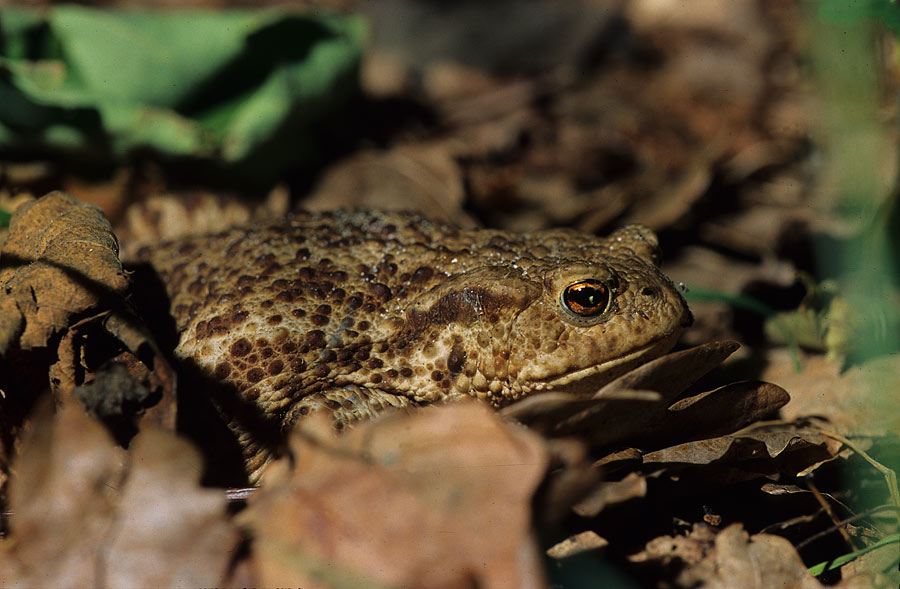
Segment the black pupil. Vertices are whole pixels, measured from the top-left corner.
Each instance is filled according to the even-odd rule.
[[[579,303],[582,306],[591,307],[600,305],[603,294],[600,290],[593,287],[585,287],[574,292],[575,302]]]
[[[569,286],[566,291],[565,301],[568,307],[574,312],[581,315],[595,315],[605,310],[607,304],[609,299],[609,295],[606,286],[598,281],[585,281]]]

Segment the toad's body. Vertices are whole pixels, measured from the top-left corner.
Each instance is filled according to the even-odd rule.
[[[165,282],[180,339],[175,355],[195,364],[201,371],[231,385],[241,403],[276,421],[285,429],[310,410],[327,407],[339,422],[370,416],[387,406],[403,406],[473,395],[499,407],[534,391],[555,390],[589,393],[624,370],[667,351],[691,318],[683,298],[655,265],[656,239],[648,230],[630,226],[604,238],[560,230],[518,235],[494,230],[463,230],[402,213],[299,214],[282,220],[181,241],[143,252]],[[248,469],[256,472],[270,453],[240,425],[240,416],[229,415],[249,458]]]

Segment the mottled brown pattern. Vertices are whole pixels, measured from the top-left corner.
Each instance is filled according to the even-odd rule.
[[[180,337],[176,355],[191,359],[205,372],[231,384],[241,398],[253,401],[266,415],[275,416],[286,430],[298,417],[320,407],[328,408],[339,423],[374,415],[387,406],[399,407],[473,395],[499,407],[534,391],[555,390],[588,393],[626,369],[668,350],[691,319],[685,302],[670,281],[655,266],[657,238],[645,228],[628,226],[605,238],[558,230],[519,235],[491,230],[462,230],[406,214],[336,212],[321,214],[297,214],[286,219],[172,243],[144,253],[166,284]],[[584,279],[599,280],[612,292],[607,310],[594,316],[580,316],[565,307],[560,297],[567,286]],[[264,463],[269,451],[239,431],[254,472]]]

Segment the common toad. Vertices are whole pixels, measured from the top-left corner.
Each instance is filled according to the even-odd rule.
[[[175,355],[229,386],[241,403],[276,421],[284,432],[301,416],[321,407],[331,411],[338,425],[377,414],[386,407],[403,407],[472,395],[498,408],[535,391],[557,390],[588,394],[631,367],[667,352],[693,318],[674,284],[658,270],[657,238],[646,227],[628,226],[603,239],[564,229],[521,234],[492,230],[463,230],[407,214],[368,212],[297,214],[284,219],[144,249],[139,255],[152,264],[167,288],[179,338]],[[248,431],[239,410],[222,409],[238,436],[251,473],[257,473],[271,454],[271,447]]]

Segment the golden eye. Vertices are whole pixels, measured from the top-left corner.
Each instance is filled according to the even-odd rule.
[[[587,317],[597,316],[607,310],[611,301],[610,290],[604,282],[592,279],[586,279],[571,284],[565,288],[562,294],[562,302],[567,309],[580,316]]]

